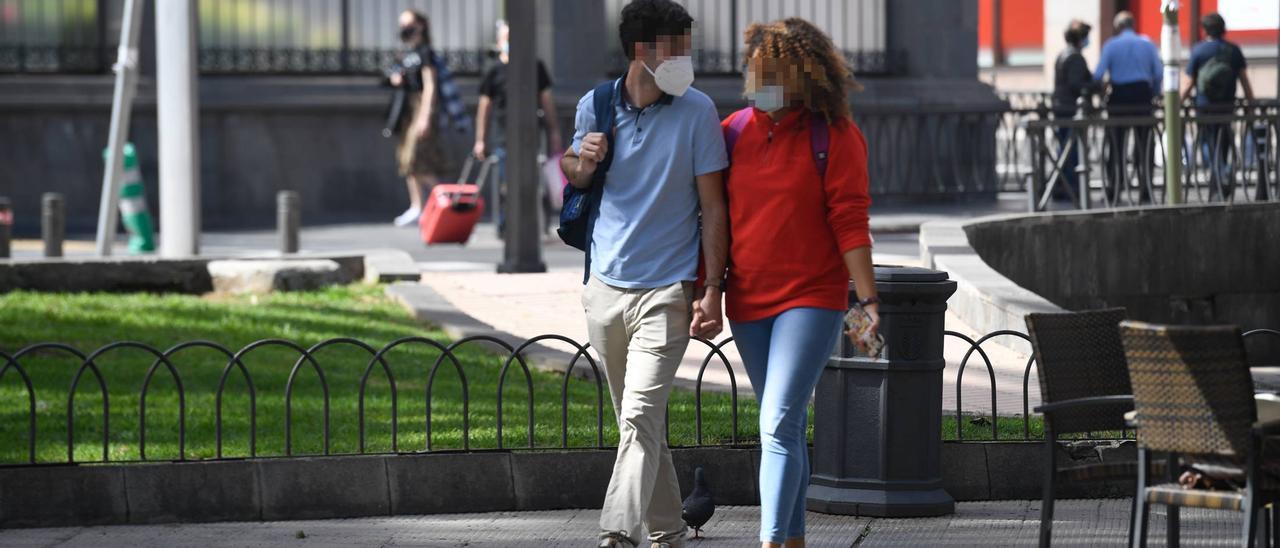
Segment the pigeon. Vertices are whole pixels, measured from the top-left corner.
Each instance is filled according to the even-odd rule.
[[[703,468],[699,465],[695,470],[694,487],[689,496],[682,503],[682,517],[686,524],[694,529],[694,539],[699,538],[700,528],[710,520],[714,513],[713,496],[706,483]]]

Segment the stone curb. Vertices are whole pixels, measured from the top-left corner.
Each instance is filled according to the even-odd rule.
[[[213,280],[207,267],[210,262],[227,260],[234,261],[305,261],[328,260],[339,265],[334,278],[335,283],[348,283],[365,278],[365,256],[357,254],[327,253],[293,255],[286,257],[271,255],[231,257],[219,256],[205,256],[189,258],[127,257],[37,259],[0,259],[0,292],[18,290],[59,292],[68,291],[105,291],[110,292],[133,291],[171,292],[189,294],[203,294],[214,290]]]
[[[973,220],[955,221],[934,221],[923,224],[919,236],[921,260],[926,267],[946,271],[958,285],[958,289],[948,302],[948,309],[952,311],[966,324],[978,333],[988,333],[1003,330],[1026,332],[1025,316],[1030,313],[1063,312],[1062,308],[1013,282],[986,264],[970,245],[964,227],[971,223],[985,222],[1007,216],[992,216]]]
[[[400,281],[418,281],[421,276],[420,270],[411,255],[405,251],[393,249],[383,249],[366,252],[364,256],[364,280],[369,283],[388,283]]]
[[[0,468],[0,528],[109,524],[314,519],[469,512],[554,510],[568,508],[599,508],[611,475],[615,452],[611,449],[574,449],[566,450],[494,451],[275,458],[218,461],[137,463],[114,465],[56,465]],[[945,442],[942,447],[944,488],[958,501],[1039,499],[1044,446],[1038,442]],[[703,466],[717,505],[758,505],[759,447],[672,448],[683,496],[691,490],[694,467]],[[1092,446],[1060,446],[1061,464],[1133,459],[1136,455],[1132,441]],[[1058,498],[1112,498],[1131,494],[1132,481],[1106,484],[1064,484],[1059,490]]]

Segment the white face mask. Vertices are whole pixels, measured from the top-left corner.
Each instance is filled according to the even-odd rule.
[[[1090,41],[1088,37],[1087,36],[1082,39],[1080,48],[1082,49],[1086,48],[1090,45]]]
[[[650,69],[646,63],[641,62],[654,78],[658,87],[665,93],[675,96],[682,96],[694,81],[694,73],[691,56],[680,56],[666,59],[656,69]]]
[[[748,93],[748,98],[755,107],[760,110],[769,113],[785,108],[785,90],[783,86],[777,85],[765,85],[752,92]]]

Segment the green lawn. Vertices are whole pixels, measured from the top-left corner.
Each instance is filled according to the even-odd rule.
[[[442,332],[423,328],[376,286],[354,285],[313,292],[275,294],[263,297],[213,297],[143,294],[57,294],[16,292],[0,295],[0,350],[11,354],[34,342],[61,342],[89,353],[111,341],[138,341],[163,350],[186,341],[209,340],[235,351],[256,340],[274,338],[292,341],[306,347],[331,338],[352,337],[377,348],[404,337],[420,337],[449,344]],[[108,461],[140,459],[140,391],[154,357],[141,349],[116,349],[94,359],[106,385],[110,404]],[[36,388],[37,462],[66,462],[68,391],[81,361],[57,350],[41,350],[20,360]],[[186,459],[215,457],[215,394],[228,358],[213,349],[193,348],[178,352],[172,360],[184,386],[186,410]],[[257,395],[257,456],[285,455],[285,385],[300,354],[283,346],[265,346],[246,353],[243,359]],[[351,345],[336,345],[315,353],[329,387],[331,454],[359,453],[358,386],[372,355]],[[419,451],[425,449],[425,393],[429,371],[441,353],[423,343],[400,346],[385,355],[396,382],[399,451]],[[458,351],[469,394],[470,449],[497,448],[496,393],[503,359],[482,345],[470,345]],[[179,458],[178,395],[172,376],[160,365],[152,379],[147,396],[147,459],[167,460]],[[293,454],[323,454],[323,391],[317,375],[306,363],[298,371],[293,393]],[[28,395],[17,372],[9,370],[0,381],[0,464],[27,461]],[[438,372],[433,390],[432,450],[463,448],[461,380],[447,360]],[[74,454],[77,461],[102,461],[102,394],[91,371],[81,377],[74,402]],[[223,456],[249,456],[250,402],[245,378],[234,369],[227,378],[223,402]],[[536,447],[561,447],[561,374],[532,372]],[[366,397],[366,452],[392,451],[390,385],[379,367],[369,375]],[[596,383],[571,377],[568,382],[568,446],[596,446]],[[520,369],[512,367],[504,388],[504,446],[527,447],[527,389]],[[704,443],[722,443],[730,440],[730,397],[724,394],[704,393]],[[678,389],[672,395],[670,425],[672,445],[694,445],[694,393]],[[744,443],[756,441],[758,417],[754,399],[744,396],[739,403],[739,440]],[[992,440],[990,422],[966,416],[962,421],[965,440]],[[1022,439],[1023,419],[1004,416],[997,421],[998,440]],[[604,393],[604,445],[615,445],[617,437],[607,388]],[[943,416],[943,439],[956,439],[956,418]],[[1042,420],[1033,416],[1029,433],[1034,440],[1043,436]]]
[[[280,338],[308,346],[333,337],[354,337],[378,349],[396,339],[413,336],[450,343],[441,332],[423,328],[376,286],[351,285],[314,292],[275,294],[259,298],[140,294],[47,294],[26,292],[0,293],[0,349],[10,354],[34,342],[61,341],[88,353],[111,341],[132,340],[164,349],[185,341],[209,339],[235,351],[257,339]],[[141,349],[112,350],[95,360],[107,386],[109,401],[109,460],[139,460],[139,392],[154,358]],[[20,360],[33,381],[37,400],[37,462],[66,462],[68,391],[80,361],[58,351],[44,350]],[[212,349],[196,348],[180,351],[173,360],[185,390],[187,459],[215,457],[215,393],[228,357]],[[285,385],[299,353],[280,346],[266,346],[247,353],[242,361],[250,373],[257,398],[257,456],[285,455]],[[358,399],[360,379],[372,355],[353,346],[332,346],[315,353],[329,387],[331,454],[359,452]],[[409,344],[385,354],[396,383],[400,452],[425,449],[425,391],[429,371],[441,353],[423,344]],[[470,397],[470,448],[497,448],[496,413],[497,383],[503,360],[482,345],[469,345],[458,352]],[[178,398],[174,380],[161,365],[152,380],[147,395],[146,459],[178,459]],[[324,394],[317,375],[306,364],[298,371],[293,394],[293,454],[322,454]],[[432,450],[463,448],[463,414],[460,378],[447,360],[438,372],[433,390]],[[12,369],[0,381],[0,464],[27,461],[27,392]],[[74,402],[74,451],[76,460],[102,460],[102,396],[92,372],[84,372]],[[532,372],[536,446],[561,447],[561,393],[564,375]],[[244,378],[235,370],[228,377],[223,403],[223,456],[249,456],[249,396]],[[391,390],[379,367],[369,377],[366,400],[366,452],[391,451]],[[596,444],[596,384],[575,378],[568,381],[569,447],[590,447]],[[506,447],[527,446],[527,389],[521,370],[513,366],[505,383],[503,440]],[[671,399],[671,442],[676,445],[694,444],[694,393],[678,390]],[[729,396],[709,393],[703,395],[706,444],[730,439]],[[739,435],[746,440],[755,437],[757,416],[750,397],[740,401]],[[604,394],[604,445],[615,445],[617,437],[606,387]]]

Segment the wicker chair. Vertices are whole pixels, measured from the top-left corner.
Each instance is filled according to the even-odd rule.
[[[1055,493],[1058,482],[1133,480],[1136,476],[1136,461],[1097,463],[1059,468],[1056,461],[1058,437],[1065,434],[1125,429],[1124,414],[1133,408],[1133,398],[1118,326],[1125,316],[1123,307],[1102,310],[1071,313],[1029,314],[1025,318],[1032,343],[1043,404],[1035,409],[1045,415],[1045,468],[1039,542],[1040,547],[1048,547],[1051,541]]]
[[[1280,422],[1257,424],[1252,382],[1239,328],[1228,326],[1200,327],[1154,325],[1136,322],[1123,322],[1120,327],[1135,398],[1139,460],[1147,463],[1154,451],[1182,457],[1187,462],[1235,470],[1243,486],[1239,489],[1185,489],[1177,483],[1153,483],[1141,466],[1139,470],[1134,547],[1145,546],[1150,505],[1154,503],[1170,506],[1170,546],[1177,546],[1178,536],[1175,508],[1183,506],[1241,511],[1245,514],[1242,535],[1243,546],[1252,545],[1266,519],[1264,507],[1280,499],[1280,485],[1275,472],[1280,469],[1273,446],[1275,439],[1267,440],[1266,459],[1263,450],[1264,438],[1280,435]],[[1278,516],[1273,505],[1272,522]]]

